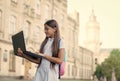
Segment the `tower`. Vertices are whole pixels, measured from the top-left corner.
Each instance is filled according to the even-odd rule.
[[[94,53],[93,62],[94,63],[93,66],[95,71],[95,67],[98,62],[98,58],[100,49],[100,27],[98,22],[94,13],[94,10],[92,10],[91,15],[90,14],[89,19],[87,23],[86,24],[85,32],[86,34],[85,47],[90,50]]]

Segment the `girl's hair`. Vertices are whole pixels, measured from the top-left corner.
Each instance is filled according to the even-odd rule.
[[[47,25],[51,27],[52,28],[56,28],[56,30],[54,36],[54,40],[52,46],[52,56],[54,57],[58,57],[58,49],[59,45],[58,47],[58,42],[60,38],[60,34],[58,24],[56,20],[53,19],[51,20],[46,21],[44,25]],[[42,43],[41,45],[40,52],[41,53],[43,53],[43,50],[46,43],[47,43],[48,37],[46,35],[46,37]],[[52,65],[55,65],[55,63],[52,63]]]

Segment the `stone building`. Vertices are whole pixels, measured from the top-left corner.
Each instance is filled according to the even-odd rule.
[[[93,71],[95,71],[96,66],[95,61],[97,61],[99,57],[100,51],[100,44],[101,46],[100,37],[100,26],[99,22],[98,22],[94,12],[94,10],[92,10],[91,14],[90,14],[88,22],[86,23],[86,27],[85,32],[86,30],[86,34],[85,38],[86,36],[85,44],[85,48],[89,49],[90,50],[94,53],[93,58],[94,59],[93,62],[94,62],[93,67]]]
[[[93,60],[94,55],[93,57],[94,53],[92,51],[82,47],[79,47],[79,63],[81,67],[79,67],[79,77],[82,79],[90,79],[92,77],[93,73],[93,69],[94,61],[93,62],[94,58]]]
[[[27,50],[34,52],[34,50],[39,50],[41,42],[42,42],[45,36],[44,31],[44,22],[49,19],[55,19],[58,21],[61,33],[61,38],[63,38],[65,42],[67,58],[66,69],[65,75],[61,78],[76,79],[90,79],[90,77],[92,73],[92,65],[93,53],[90,51],[84,48],[82,48],[78,46],[79,28],[79,15],[77,12],[73,14],[68,14],[67,11],[67,0],[0,0],[0,76],[4,76],[15,77],[22,76],[26,79],[29,78],[33,78],[37,67],[37,65],[27,60],[14,55],[12,43],[11,36],[22,30],[24,31],[25,42],[27,47]],[[91,60],[87,63],[87,59]]]

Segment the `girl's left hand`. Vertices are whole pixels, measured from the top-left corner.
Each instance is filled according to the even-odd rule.
[[[23,52],[19,47],[18,50],[18,54],[16,55],[23,56]]]

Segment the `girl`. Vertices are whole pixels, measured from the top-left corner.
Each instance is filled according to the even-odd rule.
[[[60,37],[59,28],[57,23],[56,20],[47,20],[49,21],[45,22],[44,27],[44,29],[46,36],[44,40],[41,45],[40,51],[38,51],[42,54],[39,54],[43,57],[38,59],[33,59],[25,55],[19,47],[18,50],[18,55],[19,55],[35,63],[39,64],[39,66],[38,67],[34,78],[33,81],[59,81],[59,64],[61,64],[63,60],[64,54],[63,56],[64,52],[64,47],[65,49],[63,41]]]

